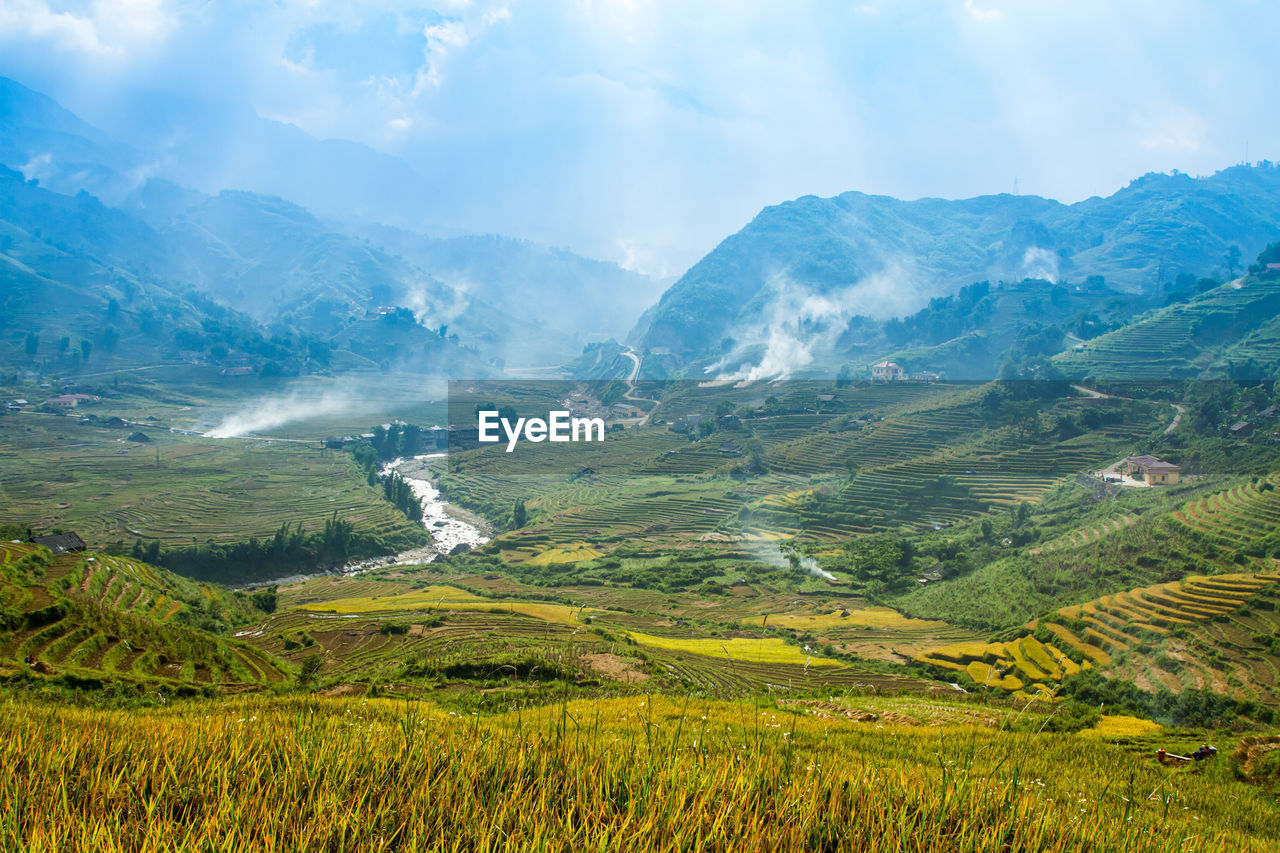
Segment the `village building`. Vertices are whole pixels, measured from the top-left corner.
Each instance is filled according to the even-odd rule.
[[[1252,433],[1253,428],[1250,422],[1242,420],[1232,425],[1228,430],[1232,438],[1241,438],[1246,437]]]
[[[87,548],[86,542],[74,532],[69,532],[60,534],[32,537],[31,543],[48,548],[55,555],[83,551]]]
[[[929,371],[919,371],[911,374],[911,379],[916,382],[935,383],[939,381],[940,375],[937,373]]]
[[[55,408],[71,409],[76,407],[82,403],[96,402],[98,398],[91,395],[81,394],[65,394],[46,399],[46,405]]]
[[[935,562],[932,566],[925,570],[917,580],[918,584],[923,585],[948,579],[953,573],[951,569],[945,566],[940,562]]]
[[[872,380],[883,382],[900,381],[906,378],[906,374],[905,369],[900,365],[894,362],[888,361],[883,361],[871,366]]]
[[[1180,473],[1180,466],[1159,459],[1150,455],[1143,455],[1134,457],[1127,457],[1124,463],[1125,470],[1132,478],[1144,481],[1151,485],[1170,485],[1179,483]]]

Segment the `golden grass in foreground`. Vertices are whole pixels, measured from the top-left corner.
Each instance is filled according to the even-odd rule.
[[[580,702],[496,718],[458,717],[426,704],[387,700],[251,699],[195,702],[149,711],[83,710],[19,699],[0,706],[0,849],[39,851],[423,851],[427,850],[826,851],[1262,851],[1280,834],[1280,814],[1253,788],[1231,781],[1225,766],[1200,773],[1170,770],[1097,741],[1069,735],[1018,735],[966,728],[879,728],[735,704],[636,697]]]

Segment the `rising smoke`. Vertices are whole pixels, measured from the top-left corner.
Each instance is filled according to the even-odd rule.
[[[782,274],[775,275],[767,286],[769,294],[760,320],[743,322],[730,333],[736,342],[735,348],[705,370],[722,380],[747,380],[786,379],[833,351],[838,340],[848,327],[851,319],[858,315],[881,319],[907,314],[924,305],[930,295],[921,291],[901,265],[892,264],[848,287],[820,294]]]
[[[741,544],[762,562],[776,569],[792,569],[791,557],[794,556],[798,561],[799,569],[819,579],[835,581],[836,576],[820,568],[816,560],[804,555],[788,544],[775,544],[754,540],[749,540]]]
[[[1053,283],[1057,283],[1059,276],[1058,256],[1049,250],[1032,246],[1024,252],[1022,273],[1024,278],[1041,279]]]
[[[338,416],[365,416],[369,418],[386,416],[393,406],[414,402],[444,399],[447,392],[446,384],[440,380],[423,383],[414,393],[406,395],[402,389],[387,388],[383,393],[371,387],[368,381],[358,384],[354,380],[326,388],[299,386],[284,393],[258,398],[244,405],[240,411],[227,415],[215,426],[202,433],[207,438],[235,438],[277,428],[294,423]]]

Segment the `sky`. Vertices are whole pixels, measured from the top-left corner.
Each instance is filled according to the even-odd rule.
[[[292,0],[252,3],[235,0],[0,0],[0,73],[38,89],[109,132],[118,101],[150,97],[212,99],[243,106],[322,138],[346,138],[403,158],[429,180],[459,230],[525,236],[658,275],[676,275],[768,205],[807,194],[830,195],[852,190],[902,197],[967,197],[1016,190],[1069,201],[1113,192],[1149,170],[1206,174],[1245,160],[1280,159],[1280,62],[1274,60],[1280,5],[1269,1],[901,0],[894,2],[753,2],[749,0],[453,0],[432,5]]]

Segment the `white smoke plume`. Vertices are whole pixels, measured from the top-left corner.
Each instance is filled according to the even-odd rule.
[[[799,565],[800,569],[817,578],[833,581],[838,580],[834,575],[820,568],[816,560],[803,554],[787,545],[780,545],[770,544],[758,541],[748,541],[743,544],[762,562],[774,568],[781,569],[791,569],[791,563],[787,556],[794,553],[799,559]]]
[[[470,301],[467,295],[468,286],[464,283],[449,282],[446,289],[418,282],[405,282],[402,303],[413,312],[416,320],[427,328],[435,329],[443,325],[450,325],[469,308]]]
[[[786,379],[809,365],[818,357],[832,349],[856,314],[882,319],[909,313],[925,304],[929,296],[918,289],[900,265],[894,264],[848,287],[820,295],[784,275],[776,275],[769,283],[770,296],[761,321],[738,326],[731,334],[736,343],[734,349],[705,370],[722,380],[740,380]],[[762,350],[757,361],[753,354]]]
[[[1051,251],[1038,247],[1032,246],[1025,251],[1023,259],[1023,277],[1046,280],[1052,283],[1057,283],[1059,277],[1058,256]]]
[[[225,416],[218,425],[203,433],[204,437],[215,438],[232,438],[279,427],[297,421],[313,417],[334,415],[357,410],[358,401],[346,392],[328,391],[317,395],[295,390],[287,394],[261,398],[245,405],[239,412]]]

